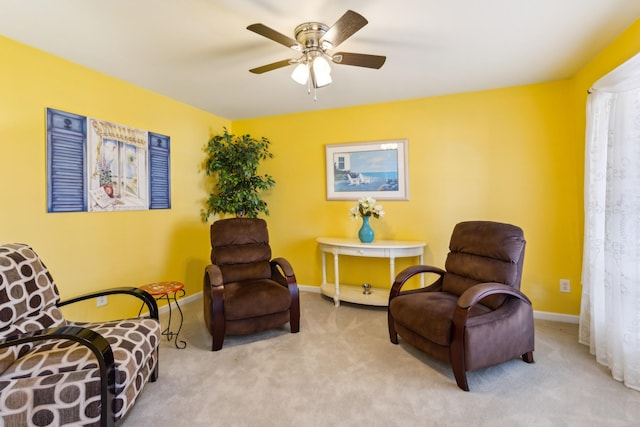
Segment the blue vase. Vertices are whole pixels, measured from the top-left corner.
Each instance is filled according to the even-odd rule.
[[[362,217],[363,221],[362,225],[358,233],[359,238],[361,242],[366,243],[371,243],[374,239],[374,232],[369,223],[370,216]]]

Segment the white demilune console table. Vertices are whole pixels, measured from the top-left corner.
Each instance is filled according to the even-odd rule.
[[[371,243],[363,243],[356,239],[317,237],[322,258],[322,276],[321,293],[334,299],[335,306],[339,306],[341,300],[355,303],[379,306],[384,306],[388,304],[389,289],[373,287],[370,294],[364,294],[362,286],[340,284],[339,276],[339,255],[362,257],[389,258],[390,273],[389,288],[395,280],[395,258],[404,257],[419,257],[419,263],[424,264],[424,252],[425,242],[415,241],[375,240]],[[333,254],[334,268],[334,284],[327,283],[326,264],[326,254]],[[424,286],[424,278],[421,276],[421,286]]]

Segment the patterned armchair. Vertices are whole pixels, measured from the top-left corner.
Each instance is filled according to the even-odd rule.
[[[115,288],[61,302],[57,288],[47,268],[29,246],[22,244],[0,244],[0,425],[11,426],[38,425],[113,425],[131,408],[146,382],[157,378],[160,329],[156,302],[149,294],[136,288]],[[76,323],[65,320],[59,307],[100,295],[126,294],[139,298],[148,306],[149,317],[97,323]]]

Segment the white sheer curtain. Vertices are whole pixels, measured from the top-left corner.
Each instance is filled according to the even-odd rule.
[[[610,369],[613,377],[633,389],[640,390],[640,53],[596,82],[588,98],[587,111],[585,179],[585,228],[582,276],[583,288],[580,319],[580,342],[589,346],[597,361]]]

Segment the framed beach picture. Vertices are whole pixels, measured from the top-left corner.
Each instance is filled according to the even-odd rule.
[[[326,174],[327,200],[355,200],[365,197],[372,197],[378,200],[408,200],[408,142],[405,138],[400,140],[391,140],[344,144],[326,144]]]

